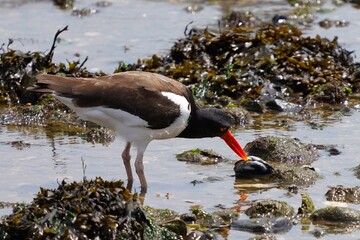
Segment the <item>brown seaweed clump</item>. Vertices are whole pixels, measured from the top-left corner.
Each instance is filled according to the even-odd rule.
[[[86,181],[79,183],[75,182],[68,184],[64,181],[54,190],[41,188],[39,192],[30,205],[24,206],[19,206],[13,210],[13,214],[4,218],[0,227],[0,236],[4,236],[4,239],[142,239],[145,227],[149,224],[143,212],[138,205],[136,201],[137,196],[131,194],[123,185],[123,181],[105,181],[99,177],[94,180]]]
[[[359,65],[354,63],[352,52],[346,50],[339,45],[336,38],[329,40],[320,36],[312,37],[303,36],[302,31],[297,27],[287,24],[268,24],[255,31],[241,26],[222,30],[219,34],[208,29],[203,30],[193,29],[187,32],[185,38],[177,41],[171,49],[167,56],[161,57],[154,55],[151,59],[139,60],[137,64],[127,65],[121,64],[116,71],[133,70],[139,70],[156,72],[171,77],[191,86],[194,94],[210,103],[218,100],[222,97],[226,96],[239,101],[247,99],[258,100],[265,104],[279,98],[294,103],[303,103],[308,96],[319,102],[340,103],[355,89],[355,83],[360,81]]]

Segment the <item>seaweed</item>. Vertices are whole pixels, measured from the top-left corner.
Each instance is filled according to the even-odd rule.
[[[354,63],[353,52],[346,50],[338,44],[337,38],[330,40],[319,36],[311,37],[304,36],[299,28],[289,24],[264,24],[255,30],[244,23],[228,28],[224,28],[220,33],[206,29],[195,29],[185,30],[185,38],[181,39],[174,43],[168,54],[162,57],[154,55],[149,59],[139,59],[137,63],[124,66],[123,62],[115,72],[134,70],[157,72],[178,80],[191,88],[195,96],[209,103],[219,102],[225,96],[230,98],[234,102],[240,102],[246,99],[258,100],[264,103],[278,99],[283,99],[289,102],[298,103],[305,102],[309,97],[318,102],[341,103],[352,93],[353,83],[358,81],[359,64]],[[334,88],[326,87],[326,97],[320,97],[324,93],[317,91],[327,84],[333,84]],[[235,18],[235,22],[240,21]]]

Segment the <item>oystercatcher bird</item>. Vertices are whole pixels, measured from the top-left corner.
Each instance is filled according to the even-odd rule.
[[[131,71],[95,78],[82,78],[66,77],[44,74],[37,75],[37,85],[30,90],[46,93],[52,93],[55,97],[77,113],[80,118],[114,130],[118,135],[127,142],[122,154],[128,180],[132,186],[133,176],[130,161],[130,149],[133,144],[137,149],[137,155],[135,161],[135,169],[141,184],[142,192],[147,192],[147,182],[144,174],[143,155],[149,143],[155,139],[165,139],[178,137],[187,138],[221,137],[237,155],[244,160],[248,160],[247,155],[229,130],[231,126],[231,120],[228,114],[218,108],[198,108],[190,91],[186,86],[179,82],[162,75],[146,72]]]

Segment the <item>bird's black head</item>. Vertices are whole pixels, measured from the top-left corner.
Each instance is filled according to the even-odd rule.
[[[194,115],[190,119],[187,128],[177,137],[194,138],[215,137],[219,137],[226,133],[231,126],[232,122],[230,116],[222,110],[215,108],[205,108],[203,109],[197,109]]]

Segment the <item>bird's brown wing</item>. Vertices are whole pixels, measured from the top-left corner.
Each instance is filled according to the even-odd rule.
[[[45,92],[51,92],[57,95],[70,98],[75,106],[85,108],[90,107],[103,106],[107,108],[120,109],[134,115],[139,117],[147,122],[149,128],[155,129],[159,129],[167,127],[180,115],[180,107],[168,98],[162,95],[162,92],[170,92],[184,96],[189,102],[193,101],[190,91],[185,86],[178,82],[161,75],[142,72],[125,72],[114,75],[88,79],[82,78],[65,77],[43,74],[37,76],[38,81],[37,88],[33,89],[34,91]]]

